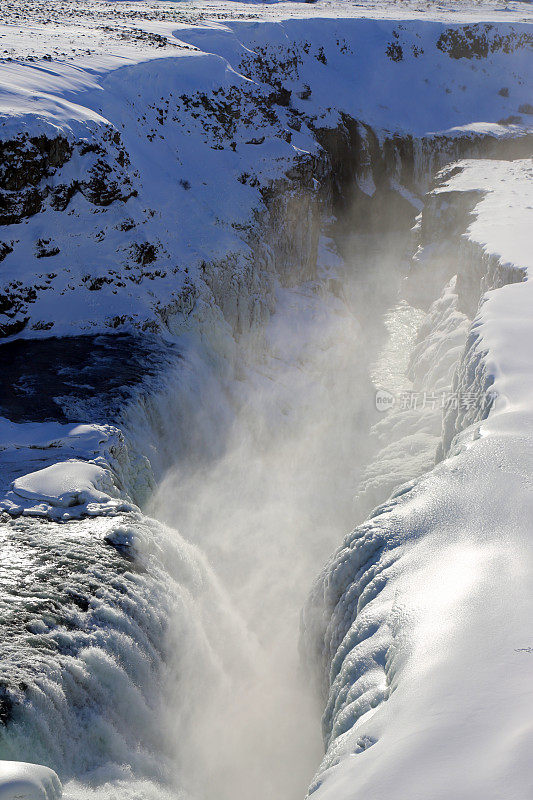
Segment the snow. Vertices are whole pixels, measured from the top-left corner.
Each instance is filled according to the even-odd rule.
[[[133,473],[122,435],[116,427],[108,425],[45,423],[15,423],[0,417],[0,474],[2,478],[0,500],[0,509],[14,515],[43,517],[65,521],[86,516],[117,514],[134,508],[130,498],[122,488],[125,474],[129,474],[130,485]]]
[[[18,336],[41,337],[134,328],[174,334],[192,321],[175,310],[193,302],[192,320],[213,303],[203,272],[203,264],[233,258],[235,281],[247,270],[256,214],[264,208],[261,188],[320,151],[313,127],[336,127],[340,110],[372,127],[381,141],[397,132],[416,136],[429,154],[434,136],[456,139],[489,135],[495,140],[520,137],[532,129],[533,118],[517,110],[530,100],[531,64],[526,47],[503,53],[496,44],[486,58],[452,58],[437,46],[443,33],[475,22],[490,43],[497,40],[485,20],[497,20],[499,33],[519,38],[528,34],[527,14],[521,5],[508,12],[463,4],[452,12],[444,6],[420,13],[416,4],[383,6],[320,2],[311,9],[297,3],[247,7],[242,4],[196,5],[159,3],[155,5],[81,4],[64,11],[61,4],[46,4],[47,24],[39,18],[21,33],[14,8],[6,12],[2,39],[7,56],[0,65],[1,141],[19,141],[19,136],[63,136],[74,149],[70,159],[38,183],[40,190],[74,194],[62,212],[46,196],[40,212],[0,229],[0,240],[11,249],[2,260],[2,287],[14,304],[3,317],[7,337],[14,323],[23,326]],[[88,140],[103,149],[111,171],[105,179],[119,198],[108,204],[95,198],[89,187],[100,157],[86,150]],[[268,99],[281,86],[292,94],[289,108]],[[364,193],[373,195],[374,181],[366,172],[357,178]],[[224,122],[224,102],[239,108],[233,123]],[[398,184],[398,191],[415,204],[420,201],[412,189]],[[261,68],[258,51],[264,50],[274,72]],[[210,100],[200,119],[197,109],[202,92]],[[389,56],[392,44],[403,51],[399,62]],[[147,37],[161,35],[163,46]],[[520,122],[500,123],[515,116]]]
[[[61,784],[55,772],[47,767],[29,763],[10,761],[0,761],[0,799],[5,800],[58,800],[62,795],[62,789]]]
[[[0,76],[0,144],[16,148],[15,168],[27,157],[38,171],[42,155],[35,137],[62,137],[65,161],[34,179],[43,205],[0,229],[3,338],[7,341],[130,331],[178,344],[180,364],[166,380],[133,393],[115,424],[97,424],[58,397],[62,422],[0,422],[0,510],[3,514],[2,613],[8,635],[1,688],[2,713],[20,715],[0,729],[3,752],[50,762],[68,782],[68,797],[144,797],[181,796],[186,763],[174,764],[177,750],[196,763],[211,749],[207,781],[243,743],[204,707],[204,693],[233,706],[235,664],[261,653],[249,630],[276,627],[255,610],[272,609],[272,596],[299,596],[313,527],[329,547],[346,510],[332,491],[323,505],[323,483],[345,496],[354,490],[360,442],[350,423],[354,408],[343,403],[339,426],[332,429],[330,394],[352,398],[365,380],[340,356],[362,333],[342,298],[342,265],[326,235],[320,237],[318,269],[306,272],[313,208],[323,203],[317,130],[338,127],[345,113],[372,128],[376,146],[392,146],[396,134],[413,144],[413,179],[403,185],[399,152],[389,186],[418,210],[479,193],[440,292],[425,314],[408,305],[395,306],[391,320],[401,328],[396,350],[413,347],[409,377],[416,391],[476,390],[472,418],[449,416],[450,457],[433,467],[441,435],[441,409],[394,409],[373,426],[376,453],[368,463],[358,491],[358,517],[381,504],[328,561],[304,613],[304,644],[313,663],[324,661],[326,756],[310,791],[317,799],[524,800],[531,795],[530,648],[531,585],[531,290],[532,170],[530,161],[465,160],[424,198],[432,172],[446,160],[487,148],[496,156],[526,149],[533,126],[532,114],[520,111],[531,99],[530,11],[522,4],[341,2],[249,4],[225,2],[36,4],[30,26],[25,3],[2,9]],[[171,454],[180,466],[158,491],[161,518],[200,519],[204,546],[217,568],[247,566],[233,581],[246,609],[243,622],[201,552],[139,510]],[[0,772],[0,795],[54,798],[58,789],[45,767],[4,764]],[[283,224],[265,233],[265,195],[279,180],[297,200],[302,241],[288,241]],[[484,58],[450,56],[441,38],[474,23],[490,45]],[[288,428],[304,430],[301,461],[311,452],[298,485],[307,508],[300,517],[286,499],[293,460]],[[233,431],[234,410],[250,393],[260,398],[259,439]],[[288,542],[272,588],[271,557],[290,508],[304,537]],[[485,296],[473,326],[462,305],[465,274]],[[379,190],[366,162],[355,182],[369,199]],[[300,197],[286,174],[303,164],[309,181]],[[405,379],[405,358],[399,372],[375,372],[397,393]],[[417,270],[430,269],[439,242],[424,242]],[[308,429],[297,413],[315,399],[321,412]],[[267,439],[273,461],[251,459],[254,442]],[[213,462],[192,471],[188,446]],[[258,678],[271,681],[277,663],[264,658]],[[226,516],[213,486],[232,510],[238,484],[242,503]],[[276,599],[276,625],[295,611]],[[496,398],[487,417],[482,413],[488,381]],[[355,466],[330,477],[347,450]],[[167,688],[176,684],[188,699],[181,706]],[[506,52],[499,35],[523,42]],[[6,202],[19,202],[22,192],[6,188]],[[227,437],[236,448],[224,459],[219,458]],[[290,103],[279,102],[279,87],[290,93]],[[320,369],[305,372],[314,352]],[[253,709],[262,718],[265,692]],[[253,517],[256,537],[244,536]],[[238,543],[236,559],[226,528]],[[79,361],[79,387],[87,365]]]
[[[111,473],[98,465],[73,459],[65,461],[32,473],[17,478],[12,484],[13,492],[17,497],[27,500],[34,501],[38,506],[42,503],[45,508],[49,505],[54,507],[65,508],[76,506],[86,506],[88,510],[98,506],[98,513],[101,513],[101,506],[108,503],[111,499],[109,493],[113,492],[113,487]]]
[[[22,476],[13,481],[11,490],[7,491],[4,498],[0,503],[0,509],[14,515],[41,516],[65,521],[85,515],[99,515],[114,514],[133,509],[132,504],[118,498],[118,493],[109,470],[98,465],[72,459],[64,461],[37,471]]]
[[[468,227],[467,235],[470,240],[479,244],[487,254],[498,256],[503,264],[530,271],[533,267],[533,255],[531,248],[530,231],[533,225],[533,195],[532,190],[533,168],[530,159],[516,160],[510,163],[483,159],[473,161],[459,162],[460,172],[444,182],[435,190],[436,194],[452,191],[464,192],[471,190],[483,192],[484,196],[476,206],[474,213],[475,219]]]
[[[532,608],[530,584],[531,547],[528,535],[532,505],[531,491],[524,478],[529,456],[523,450],[499,468],[495,465],[502,443],[485,441],[475,451],[435,471],[390,506],[389,512],[375,517],[365,537],[368,541],[371,531],[386,541],[381,558],[378,554],[363,571],[368,582],[359,605],[358,621],[349,629],[342,647],[346,655],[336,679],[338,690],[344,686],[345,699],[338,714],[325,770],[319,774],[315,798],[389,797],[442,798],[465,795],[474,798],[528,797],[532,789],[528,754],[531,743],[528,623]],[[372,744],[367,749],[358,747],[360,741]]]
[[[62,447],[73,449],[81,448],[88,452],[96,452],[102,444],[107,442],[112,432],[111,426],[88,424],[32,423],[14,423],[1,416],[0,421],[0,450],[14,448],[29,447],[42,449]]]
[[[459,434],[452,446],[452,455],[422,477],[403,486],[343,543],[318,581],[306,612],[307,631],[321,630],[331,666],[329,698],[325,716],[328,751],[311,790],[313,798],[443,798],[465,796],[487,800],[530,797],[533,787],[529,756],[532,745],[529,622],[533,608],[531,585],[533,559],[530,532],[533,515],[533,493],[529,475],[531,462],[532,398],[530,247],[532,186],[530,160],[510,162],[465,161],[434,189],[456,200],[462,191],[480,190],[479,198],[462,238],[483,260],[500,264],[502,279],[484,296],[472,328],[476,338],[457,374],[470,382],[482,370],[496,399],[487,418],[476,421]],[[505,275],[512,266],[528,276],[526,280],[505,285]],[[476,383],[454,383],[456,391],[469,391]],[[474,268],[472,255],[462,266]]]

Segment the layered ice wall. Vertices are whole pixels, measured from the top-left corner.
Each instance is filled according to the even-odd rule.
[[[469,797],[476,798],[527,797],[533,788],[528,756],[532,734],[528,708],[529,662],[528,626],[532,608],[530,535],[533,506],[530,477],[531,354],[528,344],[530,293],[531,162],[463,162],[443,177],[422,212],[422,222],[433,230],[421,254],[425,270],[446,248],[450,272],[455,270],[458,306],[471,309],[475,294],[485,291],[453,382],[440,453],[441,462],[424,476],[401,487],[345,540],[316,583],[304,615],[304,643],[322,663],[327,702],[323,723],[327,754],[309,793],[319,797]],[[439,224],[438,213],[464,204],[464,195],[477,192],[473,212],[463,218],[463,234],[454,238]],[[439,335],[445,350],[448,333]],[[434,327],[429,339],[438,335],[438,325]]]

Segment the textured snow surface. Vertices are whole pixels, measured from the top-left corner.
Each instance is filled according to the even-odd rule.
[[[86,513],[103,513],[112,501],[110,495],[114,488],[110,472],[99,465],[73,459],[62,462],[16,479],[13,483],[13,493],[18,497],[43,506],[43,514],[47,511],[49,506],[63,508],[85,506]],[[122,505],[119,510],[128,510]]]
[[[533,171],[531,159],[519,160],[510,163],[479,159],[481,160],[460,162],[457,166],[459,172],[440,184],[435,193],[478,191],[484,195],[474,210],[474,220],[468,227],[467,233],[469,239],[482,246],[485,252],[500,259],[503,266],[514,267],[529,271],[533,268],[533,256],[530,233],[533,225],[532,187]],[[530,291],[522,287],[519,291]]]
[[[132,486],[145,483],[149,486],[152,479],[148,463],[132,464],[121,433],[115,426],[88,424],[33,423],[14,423],[0,417],[0,468],[2,497],[0,501],[0,509],[13,514],[67,520],[83,516],[106,515],[132,510],[134,506],[124,488],[124,479]]]
[[[474,268],[476,259],[500,271],[500,285],[511,268],[527,279],[495,288],[484,296],[473,326],[473,343],[465,351],[453,385],[458,392],[479,392],[479,374],[495,398],[488,416],[463,429],[452,446],[452,455],[419,480],[404,485],[343,543],[316,584],[305,615],[305,628],[324,663],[326,683],[330,685],[324,728],[328,752],[310,792],[318,798],[447,798],[464,796],[486,800],[530,797],[533,785],[529,754],[532,746],[530,619],[533,607],[531,526],[533,522],[533,486],[531,480],[532,380],[531,339],[531,247],[533,185],[530,160],[514,162],[463,162],[434,191],[443,193],[479,190],[479,199],[463,235],[467,266]]]

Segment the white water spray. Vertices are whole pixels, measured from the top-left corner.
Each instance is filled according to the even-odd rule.
[[[240,381],[200,398],[198,413],[213,424],[229,401],[235,412],[232,423],[224,434],[225,447],[214,457],[184,457],[166,473],[148,511],[175,528],[203,552],[221,582],[241,626],[240,642],[221,637],[212,644],[220,669],[206,676],[200,663],[191,664],[191,675],[181,675],[170,704],[178,711],[170,731],[179,781],[199,800],[243,800],[252,796],[261,800],[303,798],[321,756],[320,701],[300,665],[297,650],[300,610],[314,575],[354,522],[354,493],[361,468],[368,456],[368,428],[375,413],[373,386],[368,376],[369,358],[375,349],[380,309],[376,309],[376,327],[362,331],[345,296],[361,298],[354,284],[341,300],[319,284],[308,284],[295,290],[279,290],[276,314],[251,348],[241,342],[242,364]],[[346,279],[362,288],[368,282],[363,275]]]

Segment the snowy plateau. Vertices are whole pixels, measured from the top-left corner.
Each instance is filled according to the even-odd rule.
[[[0,10],[0,800],[426,800],[532,800],[533,790],[533,10],[519,0],[324,0],[305,2],[4,0]]]

